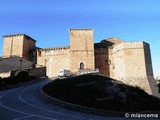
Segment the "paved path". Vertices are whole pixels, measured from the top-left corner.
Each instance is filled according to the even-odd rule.
[[[52,104],[45,100],[40,94],[40,90],[41,86],[49,82],[48,80],[42,80],[44,81],[39,81],[39,82],[12,89],[1,92],[0,93],[0,120],[115,120],[113,119],[121,120],[128,119],[126,118],[117,118],[100,116],[89,114],[78,112],[77,112],[59,107]]]

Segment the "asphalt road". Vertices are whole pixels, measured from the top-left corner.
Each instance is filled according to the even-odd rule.
[[[119,118],[100,116],[96,115],[77,112],[59,107],[60,106],[55,106],[54,104],[47,101],[40,95],[40,90],[42,86],[43,85],[49,82],[49,80],[45,80],[26,85],[16,88],[0,92],[0,120],[116,120],[123,120],[128,118]]]

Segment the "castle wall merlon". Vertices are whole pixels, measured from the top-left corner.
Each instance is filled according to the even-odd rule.
[[[13,34],[11,35],[5,35],[2,37],[13,37],[20,36],[24,36],[26,34]]]
[[[58,47],[48,48],[38,49],[38,51],[44,51],[57,50],[63,50],[70,49],[70,46],[61,46],[63,47]]]
[[[92,30],[91,31],[95,30],[93,28],[89,29],[85,29],[81,28],[83,29],[69,29],[71,32],[72,30],[76,31],[74,30],[79,31],[83,30],[84,32],[84,30],[88,31]]]

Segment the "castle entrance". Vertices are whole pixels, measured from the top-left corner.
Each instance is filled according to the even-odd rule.
[[[84,70],[84,63],[82,61],[80,64],[80,70]]]

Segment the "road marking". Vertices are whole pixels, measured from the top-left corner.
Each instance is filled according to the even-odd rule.
[[[27,118],[37,117],[39,116],[34,116],[30,115],[32,116],[27,116],[18,118],[12,119],[15,120],[19,120]],[[53,119],[43,117],[43,119],[53,120]],[[54,119],[54,120],[58,120],[59,119]],[[41,116],[40,118],[42,118]]]
[[[8,91],[2,95],[0,99],[0,105],[6,109],[19,113],[24,114],[28,116],[32,116],[46,119],[51,120],[57,120],[57,119],[46,117],[34,114],[26,113],[27,112],[22,112],[12,108],[6,106],[1,103],[1,101],[2,97],[6,95],[6,94],[10,92],[11,91]],[[11,92],[13,92],[12,90]]]
[[[21,101],[21,102],[26,104],[27,105],[31,106],[35,108],[37,108],[45,112],[51,112],[51,116],[53,112],[53,115],[57,116],[58,115],[60,119],[62,115],[62,118],[68,117],[67,116],[72,118],[73,119],[78,119],[89,120],[93,120],[108,119],[107,117],[101,118],[101,116],[91,115],[92,114],[87,114],[83,113],[85,114],[75,111],[72,112],[70,114],[69,111],[60,113],[62,108],[62,111],[66,109],[59,107],[60,109],[60,111],[59,112],[54,109],[54,104],[53,106],[53,110],[47,109],[45,106],[45,101],[44,104],[42,103],[42,107],[44,105],[44,108],[37,106],[33,104],[31,103],[33,102],[28,102],[26,98],[25,100],[23,97],[24,94],[25,96],[25,92],[28,93],[30,93],[27,91],[32,90],[34,90],[34,86],[35,88],[36,92],[42,87],[42,83],[43,85],[47,83],[48,82],[43,81],[43,82],[36,83],[31,85],[24,86],[17,88],[13,88],[15,89],[5,91],[0,97],[0,106],[1,106],[6,109],[19,113],[20,113],[25,116],[24,117],[20,117],[15,119],[16,120],[25,119],[25,117],[31,119],[34,117],[45,119],[52,120],[57,120],[56,118],[52,118],[52,116],[47,117],[46,115],[46,117],[42,115],[41,114],[37,115],[33,113],[29,113],[24,111],[24,112],[20,110],[16,110],[14,107],[10,107],[6,105],[5,105],[2,103],[2,98],[3,100],[4,101],[3,97],[5,96],[8,97],[13,95],[11,95],[10,94],[16,94],[16,96],[15,96],[17,101]],[[6,95],[9,94],[9,95],[8,96]],[[74,113],[74,112],[75,112],[75,116]],[[47,104],[47,101],[46,102]]]
[[[45,108],[42,108],[38,106],[36,106],[26,101],[22,98],[22,94],[29,89],[30,89],[35,86],[31,86],[33,87],[29,87],[25,89],[20,93],[19,98],[21,101],[31,106],[39,109],[44,110],[44,109]],[[71,117],[81,119],[86,119],[85,117],[78,117],[74,115],[62,114],[64,113],[57,112],[53,110],[51,110],[45,109],[46,111],[47,111],[57,114]],[[87,119],[88,120],[94,120],[92,119]]]
[[[5,108],[10,110],[13,111],[23,114],[30,116],[39,117],[39,118],[43,118],[51,120],[58,120],[56,119],[47,117],[41,116],[34,114],[32,114],[28,113],[19,111],[8,107],[4,105],[0,102],[0,105]]]
[[[28,118],[33,117],[34,116],[24,116],[26,117],[21,117],[13,119],[14,120],[18,120]]]

